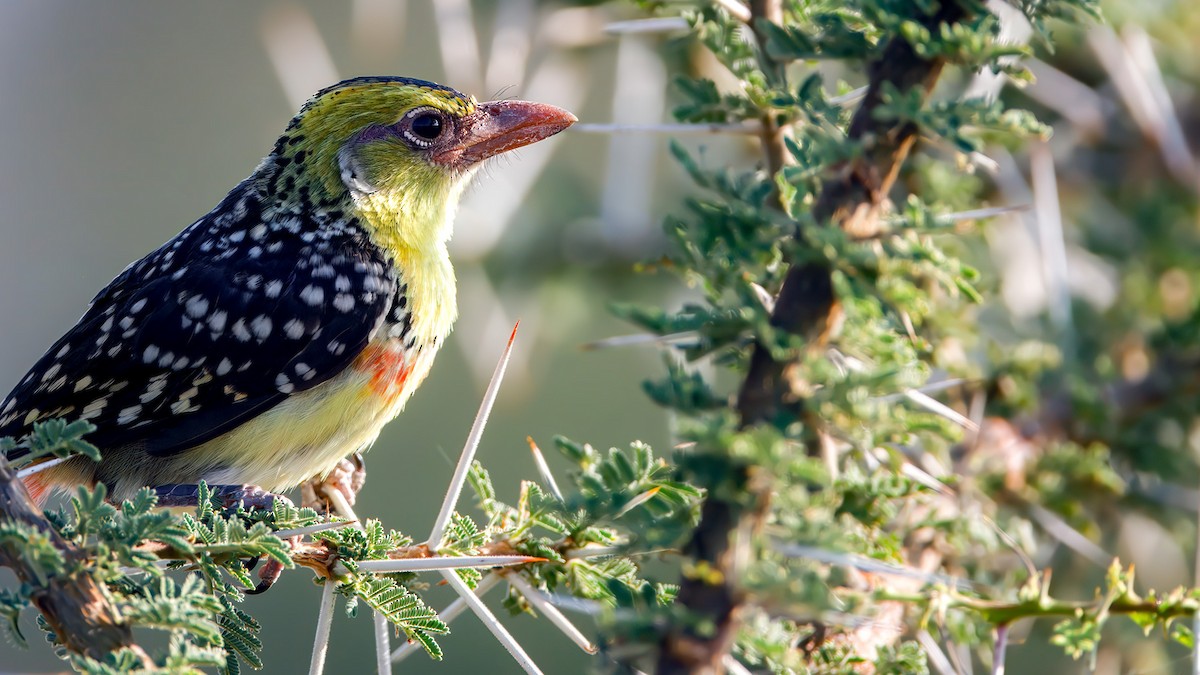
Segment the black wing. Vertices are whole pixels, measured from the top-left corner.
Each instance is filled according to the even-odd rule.
[[[50,349],[0,405],[0,436],[23,436],[36,420],[57,417],[90,419],[99,429],[88,438],[100,448],[135,446],[158,456],[193,448],[268,410],[288,396],[311,388],[342,372],[364,348],[385,317],[398,281],[390,267],[354,223],[300,214],[264,217],[252,191],[232,192],[217,209],[153,253],[129,267],[98,295],[80,322]]]

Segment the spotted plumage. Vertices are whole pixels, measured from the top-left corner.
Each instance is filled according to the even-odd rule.
[[[105,456],[99,466],[79,458],[39,474],[44,482],[60,486],[102,480],[121,497],[142,486],[177,483],[254,484],[278,491],[327,472],[343,457],[370,444],[424,378],[456,315],[454,280],[445,246],[458,197],[478,163],[491,155],[550,136],[575,121],[569,113],[544,105],[509,101],[481,104],[441,85],[401,78],[358,78],[323,90],[305,105],[258,168],[211,211],[161,247],[130,266],[96,296],[80,321],[51,347],[0,405],[0,436],[22,436],[37,421],[53,417],[90,420],[99,428],[91,437]]]

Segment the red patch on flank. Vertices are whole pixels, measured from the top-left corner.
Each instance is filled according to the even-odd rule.
[[[358,371],[370,374],[369,388],[374,393],[389,400],[399,396],[403,389],[404,384],[413,367],[412,363],[406,363],[404,349],[391,345],[369,344],[355,360],[354,366]]]
[[[50,493],[53,485],[43,473],[29,476],[23,479],[24,484],[33,501],[39,508],[43,506]]]

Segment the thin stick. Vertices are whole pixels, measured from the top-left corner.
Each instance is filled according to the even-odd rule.
[[[334,598],[333,593],[336,583],[333,579],[329,579],[324,582],[320,603],[320,607],[309,675],[322,675],[327,654],[329,642],[334,604]]]
[[[386,560],[371,560],[358,562],[357,566],[359,570],[381,573],[436,571],[465,568],[490,568],[540,562],[544,562],[546,558],[520,555],[496,555],[494,556],[463,556],[459,557],[439,556],[424,558],[410,558]]]
[[[480,440],[495,400],[512,352],[513,345],[519,324],[519,321],[513,328],[504,351],[490,381],[465,444],[440,510],[426,544],[431,552],[436,552],[463,488]]]
[[[540,612],[547,618],[574,643],[589,654],[596,654],[599,650],[591,641],[587,639],[579,629],[571,623],[563,613],[556,607],[552,605],[543,592],[533,586],[518,573],[504,575],[505,579],[515,588]]]
[[[442,571],[441,573],[448,583],[478,617],[517,662],[525,672],[531,675],[543,675],[541,671],[516,640],[503,626],[475,593],[452,571]]]
[[[442,610],[438,612],[438,616],[444,623],[448,624],[456,618],[468,607],[465,598],[458,597]],[[501,578],[499,574],[493,572],[483,577],[477,584],[474,590],[476,596],[481,597],[498,584]],[[394,651],[391,656],[391,662],[396,663],[421,649],[419,643],[414,641],[403,644]]]

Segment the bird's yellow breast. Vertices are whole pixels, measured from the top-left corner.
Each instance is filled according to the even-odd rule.
[[[381,325],[373,339],[346,370],[314,388],[288,397],[280,404],[231,431],[186,453],[183,462],[195,457],[196,469],[211,484],[253,484],[272,491],[283,490],[309,479],[328,474],[343,457],[372,445],[384,425],[395,417],[428,374],[435,355],[449,333],[457,313],[455,280],[444,246],[438,246],[432,256],[414,256],[400,261],[411,324],[406,338],[389,337],[389,324]]]

